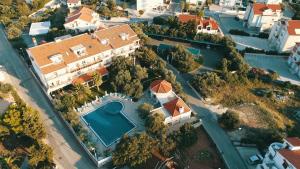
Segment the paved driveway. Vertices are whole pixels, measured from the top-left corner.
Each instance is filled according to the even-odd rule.
[[[21,98],[25,100],[25,102],[36,109],[41,112],[41,116],[44,124],[47,130],[47,137],[46,141],[54,150],[55,161],[58,165],[58,169],[71,169],[75,168],[84,169],[89,169],[96,168],[95,166],[89,158],[86,153],[76,141],[74,137],[58,117],[51,107],[47,99],[43,94],[37,82],[33,77],[27,67],[13,49],[11,45],[7,40],[3,31],[3,27],[0,27],[0,65],[4,65],[10,77],[5,81],[12,84],[20,94]]]
[[[293,84],[300,85],[300,79],[295,75],[290,72],[289,69],[286,58],[284,57],[268,55],[256,54],[245,54],[245,59],[252,67],[256,67],[264,69],[269,69],[274,71],[278,73],[280,77],[279,79],[283,81],[289,81]]]

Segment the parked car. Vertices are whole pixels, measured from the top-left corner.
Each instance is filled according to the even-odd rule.
[[[247,162],[251,165],[256,165],[261,163],[263,159],[263,158],[260,154],[256,154],[251,156],[250,156],[247,161],[249,161]]]

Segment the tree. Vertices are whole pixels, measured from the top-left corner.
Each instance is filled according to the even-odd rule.
[[[197,142],[198,137],[195,129],[191,124],[187,123],[180,127],[179,131],[175,132],[173,135],[174,140],[176,140],[177,144],[179,147],[179,148],[183,149],[192,145]]]
[[[146,120],[145,126],[148,133],[157,138],[161,138],[163,134],[164,135],[165,135],[167,131],[167,128],[165,124],[164,123],[164,116],[161,114],[157,113],[153,115],[148,117]]]
[[[136,135],[132,137],[128,137],[127,135],[123,136],[119,143],[116,145],[116,149],[113,153],[112,158],[113,164],[116,166],[121,166],[128,165],[132,167],[138,166],[139,165],[147,161],[152,156],[151,151],[155,145],[155,143],[153,139],[145,133],[141,133]]]
[[[190,3],[189,2],[185,2],[185,7],[184,7],[186,11],[189,11],[190,9]]]
[[[138,108],[139,116],[143,119],[145,119],[149,114],[150,116],[150,112],[153,108],[153,106],[147,103],[145,103],[141,104]]]
[[[12,0],[1,0],[0,3],[1,5],[10,6],[12,4]]]
[[[144,14],[144,10],[140,10],[138,11],[140,16],[142,16]]]
[[[97,72],[96,71],[93,75],[93,79],[94,83],[96,86],[98,91],[100,91],[99,87],[103,82],[101,74]]]
[[[122,5],[123,10],[126,10],[124,9],[128,8],[128,4],[125,2],[123,2]]]
[[[208,6],[212,4],[212,0],[206,0],[206,3]]]
[[[152,50],[148,48],[141,48],[138,54],[137,55],[138,58],[142,66],[146,67],[155,66],[155,63],[158,58],[157,54]]]
[[[176,148],[176,142],[170,137],[166,135],[162,135],[162,138],[160,139],[159,146],[160,153],[161,153],[165,156],[170,156],[171,152],[173,152]]]
[[[38,112],[29,107],[28,107],[24,110],[23,115],[23,123],[24,131],[23,129],[24,134],[31,137],[32,138],[37,139],[41,139],[46,137],[46,131],[43,125]]]
[[[29,159],[28,164],[33,168],[42,168],[49,169],[53,168],[54,165],[53,160],[53,152],[51,148],[45,144],[41,142],[37,142],[39,143],[36,145],[31,146],[29,149],[30,154],[29,155]]]
[[[16,39],[20,37],[22,32],[15,24],[11,24],[7,27],[6,31],[8,39],[11,40]]]
[[[5,113],[4,116],[3,121],[5,124],[5,125],[9,126],[9,127],[14,133],[18,134],[22,133],[24,129],[22,123],[22,115],[20,111],[18,110],[16,105],[10,105],[8,109]]]
[[[183,0],[180,1],[180,7],[182,13],[185,8],[185,1]]]
[[[67,94],[63,95],[61,99],[62,103],[66,109],[73,109],[76,105],[76,101],[75,97],[71,94]]]
[[[107,0],[106,4],[107,2],[107,7],[112,11],[114,11],[116,8],[116,4],[115,0]]]
[[[31,12],[28,6],[24,1],[23,3],[21,3],[17,5],[17,9],[19,13],[20,16],[28,16],[30,13]]]
[[[204,12],[205,11],[201,10],[197,12],[197,16],[202,18],[203,16],[204,18]]]
[[[234,129],[238,128],[240,124],[239,114],[233,111],[227,110],[229,111],[227,111],[223,114],[222,115],[218,120],[221,125],[227,129],[231,130]]]

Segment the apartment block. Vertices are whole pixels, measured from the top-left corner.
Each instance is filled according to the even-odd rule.
[[[300,79],[300,43],[296,43],[296,44],[293,49],[292,52],[292,53],[288,60],[288,63],[290,67],[292,73],[297,75]]]
[[[114,57],[123,56],[127,56],[135,51],[139,46],[139,39],[136,33],[131,29],[129,25],[118,25],[89,34],[87,33],[71,37],[60,39],[59,37],[56,41],[40,45],[27,49],[27,52],[31,60],[33,67],[43,86],[48,93],[55,91],[73,83],[80,78],[84,77],[88,74],[95,71],[106,73],[104,69],[110,65]]]
[[[292,50],[296,44],[300,42],[300,20],[291,20],[281,19],[280,21],[276,22],[272,28],[271,32],[268,39],[270,43],[270,46],[276,49],[277,51],[282,52],[287,52],[292,51]]]

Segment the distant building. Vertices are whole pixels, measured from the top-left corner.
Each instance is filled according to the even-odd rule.
[[[257,3],[251,4],[253,3],[249,3],[249,4],[247,7],[244,17],[245,26],[257,28],[260,32],[265,31],[269,31],[272,27],[274,23],[275,22],[279,20],[282,16],[281,4],[273,4]]]
[[[153,10],[151,9],[156,8],[164,5],[164,0],[136,0],[136,7],[138,11],[141,10],[147,11],[148,10]]]
[[[34,70],[42,83],[47,93],[50,93],[73,83],[81,82],[86,84],[91,79],[89,78],[91,73],[97,71],[103,75],[107,74],[107,70],[104,70],[112,63],[112,58],[120,56],[129,56],[129,54],[134,52],[139,46],[139,39],[136,33],[131,29],[129,25],[118,25],[89,34],[87,33],[68,38],[69,37],[64,37],[53,42],[43,44],[27,49],[27,52],[31,60]]]
[[[81,6],[81,0],[67,0],[67,4],[68,8],[77,8]]]
[[[200,4],[205,3],[205,0],[186,0],[186,3],[189,3],[191,5],[197,5],[195,6],[200,5],[202,5]]]
[[[82,8],[70,13],[66,19],[64,26],[66,30],[73,30],[77,32],[82,32],[86,31],[95,30],[99,28],[100,26],[104,27],[104,26],[100,21],[99,14],[90,9],[86,7],[82,7]]]
[[[282,2],[282,0],[256,0],[256,3],[260,3],[271,4],[281,4]]]
[[[288,63],[291,69],[292,73],[297,75],[300,79],[300,43],[296,43],[296,44],[293,49],[292,52],[292,53],[288,60]]]
[[[300,43],[300,20],[289,20],[281,19],[280,21],[276,22],[272,28],[271,32],[268,39],[270,43],[270,46],[275,48],[276,50],[280,52],[284,52],[291,51],[294,47],[296,43]]]
[[[165,80],[156,80],[151,83],[150,87],[150,91],[151,95],[156,101],[156,105],[158,105],[150,112],[155,113],[159,113],[163,115],[165,119],[163,124],[173,125],[181,122],[185,122],[189,120],[191,117],[191,112],[192,112],[188,105],[178,96],[176,95],[172,89],[172,85],[168,82]]]
[[[214,19],[210,18],[202,18],[195,15],[185,14],[181,14],[178,16],[178,20],[183,23],[186,23],[190,21],[194,21],[196,23],[197,27],[196,29],[197,33],[201,33],[216,34],[220,33],[221,31],[218,24]]]
[[[30,27],[29,34],[29,35],[34,36],[38,35],[47,34],[49,31],[51,25],[50,21],[46,21],[44,22],[40,22],[32,23]]]
[[[289,137],[291,138],[286,138],[283,143],[273,143],[269,146],[268,151],[265,155],[262,164],[258,164],[256,168],[257,169],[299,169],[300,167],[300,139],[296,137]]]
[[[219,3],[220,6],[225,7],[232,7],[230,8],[239,7],[243,7],[243,0],[220,0]]]

